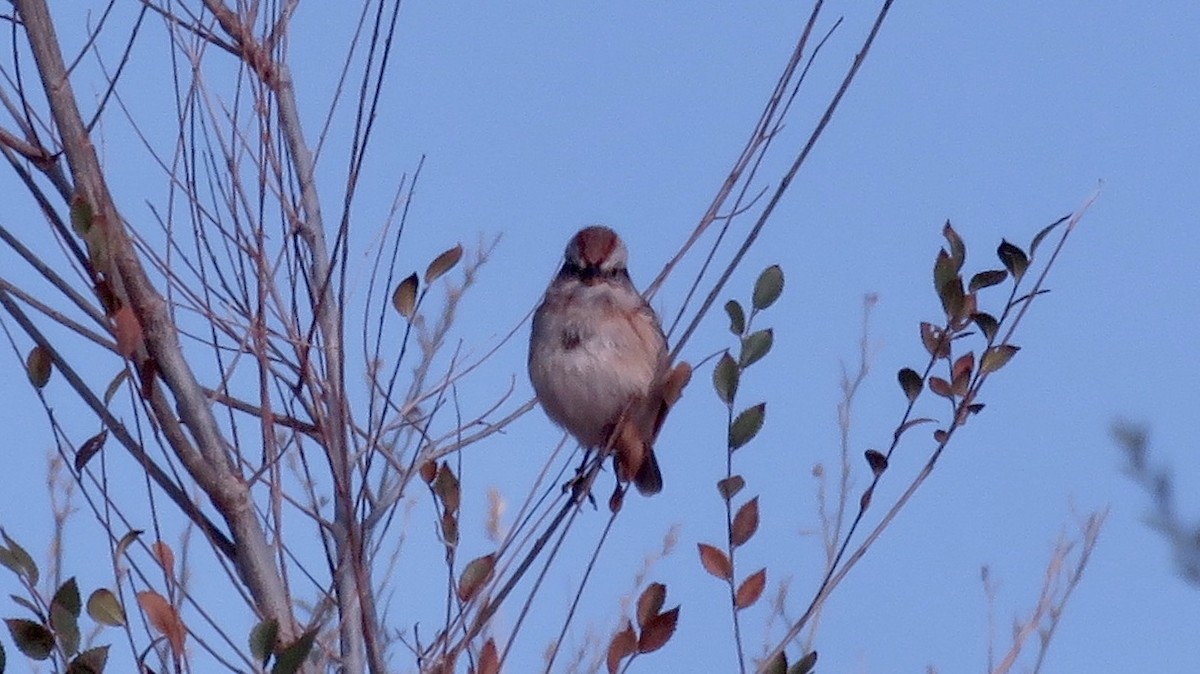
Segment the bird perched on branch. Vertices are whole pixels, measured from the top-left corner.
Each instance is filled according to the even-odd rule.
[[[586,449],[612,454],[619,483],[633,482],[641,494],[652,495],[662,490],[662,475],[652,447],[669,408],[678,399],[691,374],[686,362],[671,368],[664,334],[656,313],[634,288],[627,269],[627,249],[617,234],[606,226],[589,226],[576,233],[566,246],[563,266],[550,284],[534,315],[528,363],[529,374],[538,399],[549,418],[574,436]]]

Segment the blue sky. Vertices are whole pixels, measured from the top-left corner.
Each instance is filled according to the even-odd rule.
[[[978,576],[985,563],[999,584],[997,648],[1003,650],[1012,616],[1030,611],[1054,542],[1079,512],[1112,508],[1091,565],[1058,630],[1045,671],[1195,671],[1200,664],[1200,591],[1175,576],[1169,547],[1143,523],[1148,501],[1124,476],[1107,428],[1120,417],[1148,424],[1156,457],[1176,467],[1182,510],[1200,518],[1194,455],[1200,369],[1195,353],[1200,159],[1200,7],[1194,3],[897,3],[858,80],[765,233],[723,296],[746,297],[758,269],[778,262],[788,278],[784,297],[762,320],[776,329],[776,348],[742,383],[743,402],[768,401],[767,428],[737,457],[751,493],[761,494],[764,528],[739,554],[742,574],[766,565],[771,583],[790,576],[796,614],[819,578],[821,556],[809,530],[817,525],[811,466],[836,458],[839,367],[856,357],[864,293],[880,296],[871,324],[874,372],[865,385],[851,436],[857,451],[885,445],[904,407],[894,372],[924,362],[916,325],[940,315],[930,277],[943,221],[951,219],[968,244],[968,268],[991,268],[1001,236],[1024,244],[1043,226],[1078,207],[1102,181],[1102,194],[1073,237],[1016,340],[1024,349],[985,389],[986,410],[957,436],[931,479],[828,604],[816,643],[824,672],[984,671],[987,609]],[[500,244],[465,306],[457,337],[479,354],[505,334],[537,301],[571,232],[595,221],[615,227],[629,243],[634,282],[647,284],[701,216],[749,132],[809,10],[798,3],[637,3],[513,7],[495,3],[447,5],[416,0],[404,3],[396,61],[368,171],[377,194],[367,196],[358,222],[360,259],[399,178],[426,157],[402,257],[414,270],[455,242],[502,235]],[[680,546],[651,573],[683,607],[678,634],[642,671],[732,671],[724,587],[700,570],[694,544],[721,540],[724,514],[713,484],[723,473],[724,412],[712,392],[706,365],[672,418],[658,448],[667,488],[655,499],[631,499],[589,592],[593,607],[578,618],[576,634],[610,629],[638,562],[677,524]],[[13,522],[18,505],[41,497],[42,454],[52,443],[30,396],[16,358],[0,364],[3,426],[28,428],[7,450],[17,471],[0,499],[2,524],[35,551],[45,544],[50,517]],[[478,495],[491,486],[517,501],[559,435],[538,411],[465,457],[464,487]],[[798,148],[853,55],[874,11],[862,3],[830,3],[822,26],[845,13],[779,143]],[[313,135],[336,74],[324,45],[347,31],[349,17],[314,2],[300,7],[291,48]],[[466,404],[483,405],[514,381],[526,397],[524,328],[462,395]],[[513,671],[537,660],[577,574],[567,562],[544,596],[546,614],[527,626]],[[112,180],[128,218],[146,217],[162,176],[131,161]],[[923,460],[927,435],[916,431],[901,448],[877,498],[896,494]],[[694,362],[731,343],[720,312],[713,313],[684,355]],[[106,120],[107,164],[125,159],[126,121],[115,115]],[[332,200],[344,164],[332,143],[321,167]],[[582,556],[604,519],[595,512],[578,529],[571,555]],[[761,605],[745,614],[751,653],[756,653],[766,612]],[[655,301],[664,314],[674,310],[685,287],[680,274]],[[6,224],[33,217],[24,197],[9,197]],[[149,107],[154,92],[130,87],[126,98]],[[61,383],[46,394],[64,410],[70,397]],[[781,158],[761,173],[767,186],[790,158]],[[4,173],[0,193],[19,194],[11,174]],[[10,269],[11,252],[0,250],[0,269]]]

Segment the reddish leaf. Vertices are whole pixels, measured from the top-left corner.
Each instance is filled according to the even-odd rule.
[[[639,628],[644,630],[648,622],[660,613],[666,596],[666,586],[656,582],[649,585],[639,597],[637,607],[637,620]]]
[[[965,396],[969,386],[971,375],[974,369],[974,356],[973,352],[968,352],[955,361],[952,368],[952,390],[956,396]]]
[[[724,500],[728,501],[739,492],[745,485],[745,480],[739,475],[734,475],[718,481],[717,486],[719,492]]]
[[[872,486],[865,490],[860,499],[860,510],[865,511],[869,506],[872,500],[874,487]]]
[[[640,654],[650,653],[659,649],[666,644],[675,632],[680,608],[678,606],[652,618],[644,627],[638,640],[637,649]]]
[[[945,358],[949,356],[949,340],[942,329],[927,322],[922,322],[920,326],[921,338],[923,344],[929,354],[936,358]]]
[[[165,636],[178,656],[183,657],[186,632],[184,625],[175,607],[169,604],[166,599],[156,592],[151,590],[137,592],[138,603],[146,614],[149,621],[156,631]]]
[[[500,670],[500,660],[497,647],[494,638],[489,638],[485,643],[480,653],[477,666],[475,670],[476,674],[499,674]]]
[[[938,377],[929,377],[928,384],[930,390],[937,395],[952,399],[954,395],[953,391],[949,382],[942,378]]]
[[[765,588],[766,578],[766,571],[764,567],[747,578],[746,578],[738,588],[735,595],[735,608],[739,610],[747,608],[757,602]]]
[[[438,467],[436,462],[428,460],[420,465],[419,473],[423,481],[427,484],[432,484],[438,473]]]
[[[607,654],[606,663],[609,674],[617,674],[622,660],[636,652],[638,641],[637,635],[632,628],[632,624],[627,621],[626,628],[614,635],[610,642]]]
[[[433,490],[448,512],[455,513],[459,510],[461,496],[460,483],[447,463],[443,462],[440,467],[433,483]]]
[[[730,580],[732,577],[732,566],[730,560],[723,551],[710,545],[700,543],[698,546],[701,562],[706,571],[718,578],[724,580]]]
[[[759,524],[758,497],[754,497],[739,508],[733,520],[731,535],[732,544],[735,548],[747,542],[757,530]]]
[[[175,578],[174,569],[175,559],[172,548],[168,544],[160,540],[154,542],[151,546],[151,551],[154,557],[167,572],[168,577]]]
[[[117,344],[117,350],[121,356],[128,359],[133,357],[142,341],[142,328],[131,307],[123,305],[116,312],[113,317],[113,329]]]

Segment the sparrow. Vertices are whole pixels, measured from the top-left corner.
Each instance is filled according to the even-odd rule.
[[[612,454],[618,482],[632,482],[641,494],[652,495],[662,490],[662,475],[652,446],[668,409],[678,398],[690,370],[685,363],[671,370],[666,339],[656,313],[635,289],[627,269],[628,251],[616,232],[605,226],[589,226],[576,233],[566,246],[563,265],[551,283],[534,314],[527,369],[538,400],[549,418],[576,438],[584,448]]]

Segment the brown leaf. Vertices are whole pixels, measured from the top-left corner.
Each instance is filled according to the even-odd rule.
[[[898,380],[909,402],[914,401],[919,395],[923,387],[924,383],[920,375],[914,370],[910,368],[902,368],[898,373]]]
[[[38,389],[45,387],[49,380],[52,372],[52,358],[49,350],[38,344],[29,353],[26,360],[26,370],[29,381]]]
[[[499,674],[500,670],[500,660],[497,647],[494,638],[489,638],[485,643],[481,651],[476,669],[475,670],[476,674]]]
[[[449,271],[458,263],[462,256],[463,252],[462,244],[458,244],[438,255],[427,267],[424,277],[427,284],[437,279]]]
[[[86,464],[101,450],[107,438],[107,428],[85,441],[76,452],[74,460],[74,466],[77,473],[81,473]]]
[[[745,480],[739,475],[734,475],[718,481],[717,486],[719,492],[724,500],[728,501],[739,492],[745,485]]]
[[[132,358],[142,341],[142,329],[131,307],[127,304],[120,307],[113,316],[113,328],[118,354],[127,359]]]
[[[493,553],[472,560],[464,570],[460,578],[457,590],[457,595],[461,601],[467,601],[475,596],[490,579],[494,570],[495,560],[495,554]]]
[[[419,472],[422,479],[426,484],[432,484],[437,475],[438,469],[437,463],[433,461],[427,460],[420,467]]]
[[[609,674],[615,674],[619,669],[621,661],[636,651],[638,640],[637,636],[633,629],[632,624],[627,621],[626,628],[614,635],[610,642],[607,654],[606,663]]]
[[[444,508],[449,512],[454,513],[458,511],[460,504],[461,496],[460,483],[447,463],[443,462],[440,467],[433,483],[433,489],[438,498],[442,501]]]
[[[873,449],[868,449],[865,453],[866,459],[872,471],[874,476],[878,476],[885,472],[888,466],[888,461],[885,455],[878,451]]]
[[[659,649],[666,644],[675,632],[680,608],[678,606],[652,618],[644,627],[638,640],[637,649],[640,654],[650,653]]]
[[[971,375],[974,369],[974,352],[969,352],[956,359],[952,367],[952,382],[951,386],[952,390],[956,396],[966,396],[970,382]]]
[[[921,339],[924,346],[929,354],[937,358],[945,358],[949,356],[949,339],[941,328],[927,322],[921,322],[920,327]]]
[[[872,500],[874,487],[872,486],[865,490],[860,499],[860,510],[864,511],[868,509]]]
[[[731,535],[732,543],[735,548],[747,542],[757,530],[759,524],[758,497],[756,496],[741,506],[737,512],[733,520]]]
[[[699,553],[702,564],[706,571],[718,578],[729,581],[732,577],[732,566],[730,561],[724,552],[717,548],[707,544],[699,543],[698,546]]]
[[[735,608],[739,610],[747,608],[757,602],[765,588],[766,578],[766,569],[763,568],[746,578],[738,588],[735,595]]]
[[[157,540],[151,546],[151,551],[154,557],[167,572],[168,577],[175,578],[174,569],[175,559],[173,551],[169,545],[163,541]]]
[[[186,635],[186,629],[175,607],[169,604],[166,599],[153,590],[146,590],[137,593],[138,602],[156,631],[165,636],[178,656],[182,657],[184,653],[184,646]]]
[[[393,293],[392,298],[392,303],[397,312],[407,319],[411,320],[415,312],[419,281],[415,271],[398,284]]]
[[[649,585],[639,597],[637,607],[637,621],[640,629],[645,629],[646,624],[660,612],[666,597],[666,586],[656,582]]]

